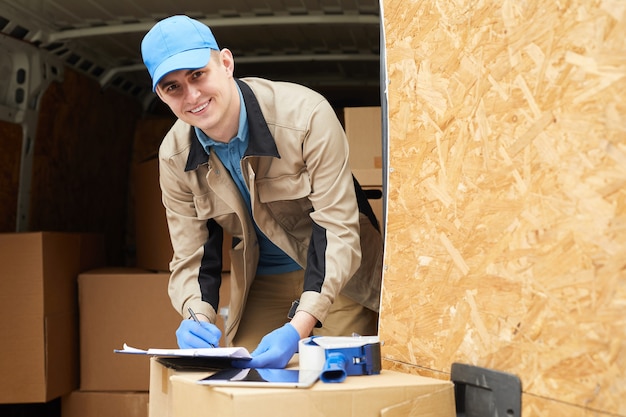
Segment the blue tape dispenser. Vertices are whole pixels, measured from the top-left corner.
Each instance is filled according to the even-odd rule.
[[[320,381],[327,383],[339,383],[344,381],[347,376],[380,374],[381,368],[381,355],[380,348],[381,344],[377,336],[332,337],[328,336],[313,336],[300,341],[299,349],[300,369],[314,369],[320,371]]]

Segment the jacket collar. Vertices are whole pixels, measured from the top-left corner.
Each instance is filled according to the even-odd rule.
[[[198,139],[193,128],[194,127],[189,126],[189,134],[190,148],[186,166],[185,167],[185,172],[191,171],[196,169],[202,165],[208,163],[208,153],[206,153],[202,145]]]
[[[239,79],[235,79],[242,93],[247,112],[249,135],[249,142],[244,157],[249,156],[267,156],[281,158],[274,139],[267,125],[267,123],[263,115],[258,101],[252,90],[246,83]],[[185,171],[195,170],[201,165],[208,163],[209,156],[196,136],[193,128],[190,128],[190,149]]]

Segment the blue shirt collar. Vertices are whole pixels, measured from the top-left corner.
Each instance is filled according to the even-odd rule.
[[[246,106],[241,90],[237,84],[237,88],[240,100],[240,110],[238,130],[237,135],[229,140],[231,142],[238,140],[247,145],[248,137],[248,126]],[[209,148],[213,146],[227,146],[228,143],[219,142],[214,140],[207,135],[198,127],[194,127],[194,130],[198,139],[203,146],[206,152],[209,153]]]
[[[235,79],[240,91],[244,98],[245,111],[247,115],[246,123],[247,133],[245,148],[246,153],[255,156],[267,156],[281,158],[273,137],[263,116],[259,103],[252,90],[243,80]],[[192,125],[189,133],[191,143],[186,165],[184,171],[191,171],[208,162],[208,153],[203,144],[199,139]]]

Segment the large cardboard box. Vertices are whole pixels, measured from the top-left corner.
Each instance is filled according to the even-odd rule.
[[[148,406],[149,392],[91,392],[75,391],[63,397],[61,403],[61,417],[148,417]]]
[[[198,386],[197,380],[208,375],[208,372],[197,372],[179,371],[166,367],[156,358],[151,358],[151,378],[149,406],[149,417],[195,417],[206,416],[209,409],[211,415],[223,417],[247,416],[264,417],[291,417],[295,415],[302,417],[403,417],[408,416],[421,417],[455,417],[454,387],[452,382],[384,370],[378,375],[348,377],[343,383],[317,383],[310,389],[236,388]]]
[[[173,252],[168,229],[165,210],[162,200],[158,174],[158,160],[154,158],[138,164],[135,168],[134,176],[135,180],[135,220],[136,264],[139,268],[156,271],[169,271],[169,263],[172,258]],[[232,237],[225,232],[223,252],[223,271],[230,271],[230,257],[229,252],[232,242]]]
[[[115,349],[121,349],[124,342],[136,348],[177,348],[175,333],[182,319],[172,306],[167,291],[169,278],[169,274],[149,271],[133,268],[109,268],[85,272],[79,275],[80,336],[80,391],[149,391],[150,373],[148,360],[144,356],[113,353]],[[225,306],[228,302],[229,274],[224,272],[220,299]],[[218,325],[223,331],[223,323],[218,321]]]
[[[0,305],[2,309],[0,316],[0,403],[43,403],[68,393],[78,387],[78,314],[76,280],[82,268],[94,267],[104,259],[102,236],[54,232],[0,234]]]
[[[114,354],[114,349],[122,348],[123,342],[139,348],[157,347],[177,347],[175,333],[181,318],[171,305],[167,290],[169,274],[126,268],[110,268],[85,272],[78,276],[80,319],[80,390],[85,391],[147,391],[149,386],[149,367],[143,358],[132,355]]]
[[[349,162],[352,170],[359,169],[381,169],[383,160],[382,153],[383,148],[382,137],[382,130],[381,107],[348,107],[344,109],[345,130],[348,140],[350,148]]]

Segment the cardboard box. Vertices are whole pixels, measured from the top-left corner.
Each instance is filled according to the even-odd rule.
[[[121,349],[124,342],[136,348],[177,348],[175,333],[182,318],[172,307],[167,290],[169,278],[169,273],[158,273],[132,268],[110,268],[89,271],[79,275],[80,336],[80,391],[148,391],[150,380],[149,360],[145,356],[114,353],[114,349]],[[224,272],[222,289],[219,295],[224,305],[228,302],[229,274]],[[218,325],[223,331],[223,323],[218,321]]]
[[[115,349],[122,348],[123,342],[139,348],[158,347],[177,347],[175,332],[180,323],[181,317],[172,307],[167,291],[169,273],[156,273],[138,269],[119,268],[95,270],[80,274],[78,278],[80,317],[80,390],[85,391],[147,391],[149,386],[149,366],[143,357],[113,353]]]
[[[137,267],[155,271],[169,271],[169,263],[172,258],[173,252],[168,229],[165,210],[162,201],[158,175],[158,159],[151,159],[137,165],[134,172],[135,182],[135,219],[136,263]],[[223,271],[230,271],[230,257],[229,252],[233,238],[225,232],[223,252]]]
[[[61,403],[61,417],[148,417],[148,406],[149,392],[91,392],[75,391],[63,397]]]
[[[295,415],[303,417],[398,417],[403,416],[455,417],[454,387],[452,382],[384,370],[378,375],[348,377],[345,382],[336,384],[319,382],[309,389],[237,388],[211,387],[198,385],[196,381],[210,373],[177,371],[164,366],[155,358],[151,358],[151,375],[149,417],[188,417],[205,416],[209,407],[212,415],[220,416],[291,417]]]
[[[83,235],[76,233],[34,232],[0,234],[0,264],[3,272],[0,281],[0,304],[4,312],[0,316],[0,332],[2,339],[0,346],[0,403],[44,403],[68,393],[78,387],[78,313],[76,280],[81,268],[87,268],[104,259],[104,253],[92,253],[104,248],[96,242],[102,238],[96,235]]]
[[[352,172],[366,194],[371,193],[368,196],[368,200],[380,225],[382,231],[384,223],[383,209],[384,203],[384,193],[382,185],[383,181],[382,174],[382,169],[354,169]],[[378,196],[381,198],[372,198],[372,195]]]
[[[349,162],[352,170],[359,169],[382,169],[382,151],[383,147],[382,142],[382,132],[381,107],[349,107],[344,109],[345,130],[348,140],[350,148]]]

